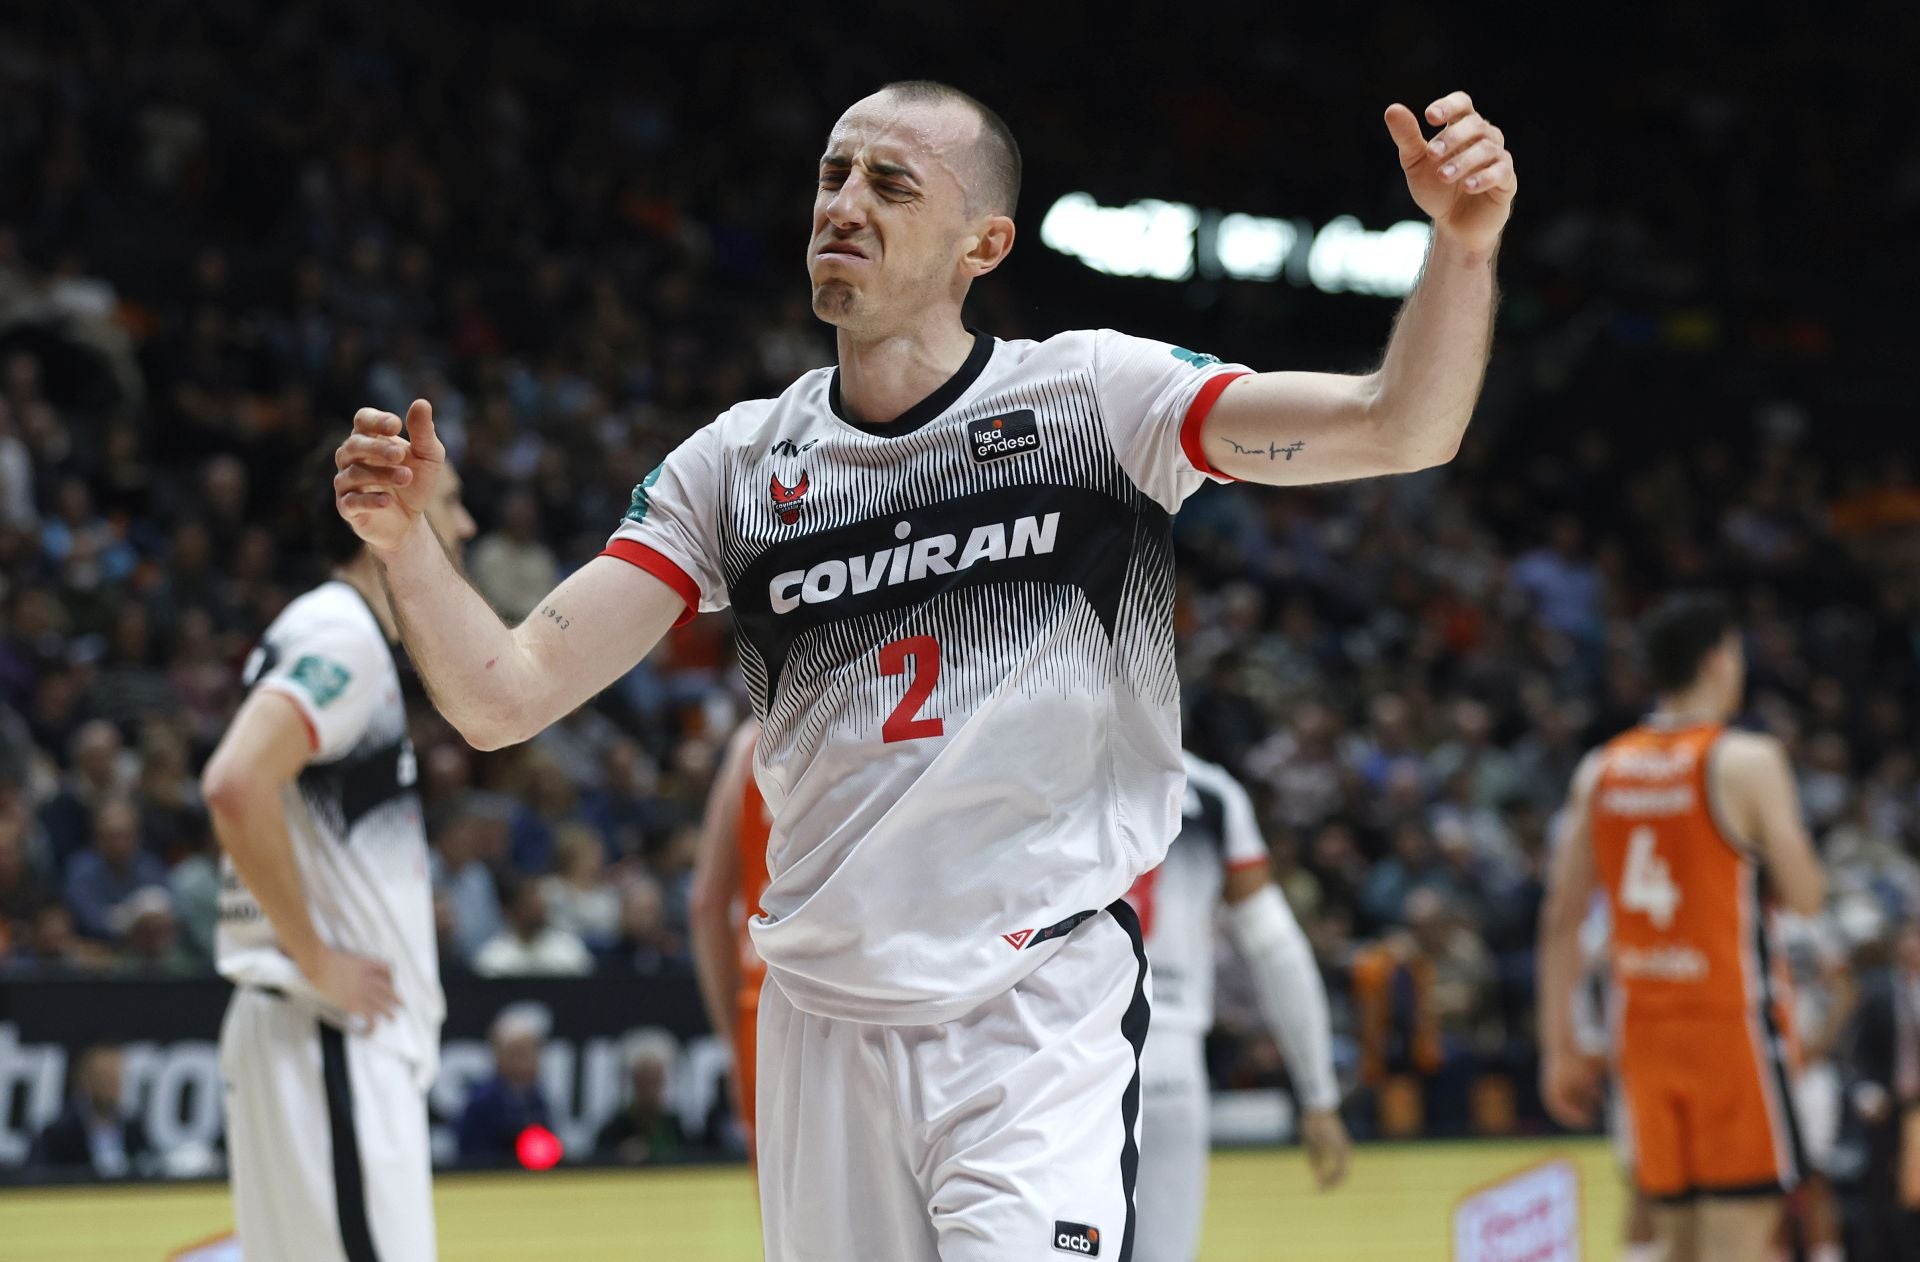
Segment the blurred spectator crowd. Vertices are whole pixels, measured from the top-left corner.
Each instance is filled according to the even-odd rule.
[[[675,443],[736,399],[771,393],[832,354],[802,290],[798,259],[814,146],[853,88],[810,80],[775,39],[731,38],[676,66],[649,46],[621,74],[577,74],[593,38],[581,6],[558,5],[545,41],[426,17],[384,19],[367,6],[294,3],[268,17],[221,3],[74,10],[0,44],[0,970],[207,971],[218,874],[194,775],[241,696],[239,670],[258,632],[318,574],[302,542],[294,471],[360,407],[431,397],[481,531],[465,558],[478,589],[510,620],[601,547],[639,478]],[[1751,659],[1751,720],[1787,740],[1844,919],[1860,946],[1920,907],[1920,489],[1906,460],[1835,440],[1805,383],[1832,367],[1834,328],[1778,304],[1738,331],[1697,298],[1725,272],[1674,270],[1716,210],[1681,201],[1674,217],[1546,198],[1509,245],[1509,307],[1482,418],[1454,467],[1392,482],[1284,493],[1210,487],[1181,513],[1179,626],[1189,743],[1254,790],[1280,879],[1330,978],[1347,1071],[1393,1114],[1451,1131],[1530,1111],[1532,939],[1549,827],[1580,753],[1635,720],[1651,700],[1629,635],[1632,617],[1670,586],[1714,583],[1744,602]],[[444,965],[496,976],[687,970],[686,877],[716,750],[744,709],[724,617],[701,617],[595,702],[521,748],[480,755],[413,697]],[[1262,366],[1353,367],[1378,350],[1385,312],[1374,299],[1324,297],[1326,322],[1275,287],[1177,291],[1098,280],[1042,253],[1036,234],[980,294],[976,321],[1002,336],[1039,335],[1102,304],[1158,333]],[[1126,165],[1099,153],[1009,73],[995,98],[1026,140],[1035,228],[1049,180],[1077,171],[1118,201],[1167,189],[1113,184]],[[1196,180],[1215,143],[1304,144],[1201,92],[1202,66],[1162,92],[1176,119],[1206,116],[1190,154],[1154,159],[1140,178]],[[1227,1086],[1277,1081],[1280,1061],[1228,968],[1214,1071]],[[1762,126],[1738,96],[1668,101],[1706,156],[1739,154]],[[1364,178],[1353,161],[1321,173],[1375,223],[1400,214],[1389,152]],[[1920,164],[1892,165],[1889,217],[1920,202]],[[1699,254],[1711,262],[1770,239],[1764,217]],[[523,1121],[510,1054],[491,1109]],[[1296,71],[1339,41],[1322,31],[1293,50]],[[610,1144],[667,1144],[642,1117]],[[485,1108],[461,1124],[463,1142],[488,1143]],[[1336,91],[1305,73],[1293,92]],[[1411,1080],[1418,1104],[1385,1101]]]

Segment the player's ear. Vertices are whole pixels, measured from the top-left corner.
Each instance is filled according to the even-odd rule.
[[[983,221],[971,247],[963,258],[969,278],[978,278],[996,269],[1011,251],[1016,233],[1013,220],[1007,215],[991,215]]]

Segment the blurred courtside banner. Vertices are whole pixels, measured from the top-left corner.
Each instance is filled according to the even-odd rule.
[[[1565,1160],[1552,1160],[1529,1168],[1468,1194],[1457,1203],[1453,1216],[1453,1262],[1577,1262],[1581,1255],[1581,1204],[1579,1176],[1574,1164]]]
[[[143,1121],[154,1148],[177,1155],[168,1173],[205,1174],[222,1132],[222,1097],[217,1050],[220,1025],[232,988],[217,978],[179,979],[9,978],[0,982],[0,1181],[25,1164],[34,1135],[59,1114],[67,1099],[70,1069],[87,1046],[105,1041],[124,1048],[123,1104]],[[694,979],[691,974],[557,979],[480,979],[462,975],[444,980],[449,1013],[443,1034],[440,1073],[429,1099],[436,1124],[436,1156],[452,1157],[451,1129],[473,1084],[494,1072],[486,1031],[497,1015],[511,1005],[532,1005],[543,1011],[551,1030],[541,1063],[541,1082],[554,1111],[555,1128],[570,1155],[587,1153],[599,1128],[623,1104],[629,1042],[639,1035],[658,1046],[664,1034],[678,1051],[669,1079],[669,1105],[697,1132],[724,1089],[727,1052],[708,1032]]]

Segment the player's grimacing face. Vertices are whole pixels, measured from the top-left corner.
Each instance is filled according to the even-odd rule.
[[[954,292],[969,238],[968,197],[964,171],[978,122],[967,110],[949,105],[898,102],[883,92],[857,103],[835,124],[820,163],[808,257],[815,313],[832,324],[857,327],[886,322],[890,313],[912,311]]]

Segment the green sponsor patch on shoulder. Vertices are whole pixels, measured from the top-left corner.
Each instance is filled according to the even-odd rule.
[[[1217,356],[1193,351],[1180,347],[1171,347],[1171,353],[1174,357],[1187,363],[1195,369],[1201,369],[1221,362]]]
[[[624,516],[628,520],[637,524],[644,521],[651,507],[649,490],[659,481],[664,465],[658,465],[644,477],[640,483],[634,487],[629,508]]]
[[[290,672],[290,678],[304,688],[312,697],[317,707],[325,708],[338,698],[351,679],[350,672],[342,665],[319,656],[308,655],[300,657]]]

